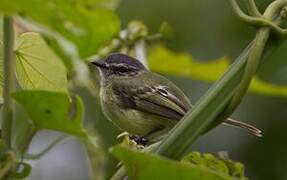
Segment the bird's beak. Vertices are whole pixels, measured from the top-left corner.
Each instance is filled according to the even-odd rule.
[[[96,60],[98,61],[92,61],[91,63],[96,66],[100,68],[108,69],[108,65],[102,61]]]

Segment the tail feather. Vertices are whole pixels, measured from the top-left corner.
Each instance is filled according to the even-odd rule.
[[[234,127],[246,130],[252,134],[258,137],[262,137],[262,131],[259,129],[249,124],[239,121],[229,118],[228,118],[222,123],[225,125]]]

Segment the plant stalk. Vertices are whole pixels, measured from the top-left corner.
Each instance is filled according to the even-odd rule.
[[[236,108],[240,103],[243,97],[247,91],[253,76],[256,72],[266,44],[270,34],[271,30],[269,27],[261,27],[257,32],[255,40],[250,53],[249,54],[247,62],[244,73],[236,91],[231,101],[228,106],[223,113],[223,117],[225,114],[225,118],[227,118]],[[270,5],[266,10],[263,16],[266,20],[271,22],[278,11],[280,12],[280,8],[287,4],[287,0],[277,0],[270,4]],[[279,17],[275,19],[276,27],[282,20],[281,15],[279,15]]]
[[[14,70],[15,66],[13,49],[14,47],[14,34],[13,19],[10,17],[5,16],[4,19],[4,34],[3,40],[4,50],[4,82],[3,95],[4,99],[2,119],[2,124],[3,138],[7,146],[11,148],[12,144],[11,143],[12,130],[13,118],[14,107],[12,97],[10,96],[11,94],[15,89],[15,79]]]
[[[248,11],[250,15],[259,17],[261,16],[261,14],[256,5],[254,0],[244,0],[244,2],[246,5]]]
[[[180,159],[182,155],[186,150],[203,132],[207,130],[210,125],[214,122],[218,115],[223,110],[230,100],[237,86],[240,81],[247,59],[248,55],[250,51],[250,46],[243,51],[243,52],[236,61],[229,69],[221,79],[214,84],[212,86],[205,95],[201,97],[197,103],[194,106],[183,118],[170,132],[168,136],[165,138],[156,151],[156,153],[172,159]],[[212,108],[212,111],[208,110]],[[209,108],[205,107],[209,106]]]
[[[235,92],[235,96],[232,99],[225,113],[228,116],[234,111],[241,101],[246,92],[247,92],[248,88],[253,76],[256,72],[265,47],[265,46],[270,34],[270,28],[266,27],[262,27],[258,32],[255,39],[254,43],[250,52],[248,58],[244,73],[242,77],[241,81],[237,88]]]

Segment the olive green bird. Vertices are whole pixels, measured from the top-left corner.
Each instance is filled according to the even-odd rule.
[[[151,72],[145,68],[141,62],[133,58],[123,54],[116,53],[110,55],[105,59],[91,62],[99,68],[101,76],[101,86],[100,97],[102,109],[106,117],[122,130],[127,132],[135,137],[139,137],[136,141],[142,141],[155,142],[159,140],[168,133],[171,128],[183,117],[188,110],[192,108],[192,104],[186,96],[174,83],[162,76]],[[222,123],[224,124],[245,129],[257,136],[261,136],[261,131],[258,129],[248,124],[228,118]]]

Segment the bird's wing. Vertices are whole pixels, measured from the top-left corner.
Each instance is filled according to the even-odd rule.
[[[115,87],[114,90],[120,100],[126,107],[126,108],[135,109],[146,112],[156,115],[168,118],[174,120],[180,120],[188,110],[190,108],[185,104],[184,104],[180,98],[169,90],[169,87],[165,86],[146,86],[142,85],[135,88],[132,87],[126,88]]]
[[[115,83],[114,90],[115,93],[125,108],[134,109],[146,112],[173,120],[180,120],[191,107],[191,103],[190,102],[181,90],[177,88],[174,84],[167,80],[166,81],[158,81],[155,83],[147,83],[139,81],[136,81],[137,83],[130,81],[126,81],[126,83],[123,87],[123,82],[119,83],[120,84]],[[244,129],[257,136],[261,136],[261,130],[260,130],[253,126],[245,123],[227,118],[223,123],[226,125],[232,126]],[[161,76],[156,76],[158,77],[152,81],[162,78]],[[148,86],[144,84],[149,84]],[[164,86],[162,83],[164,82]]]

